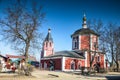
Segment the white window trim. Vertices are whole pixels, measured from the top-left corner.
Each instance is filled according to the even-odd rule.
[[[79,35],[79,50],[81,50],[81,35]]]
[[[92,44],[93,46],[92,41],[92,34],[90,34],[90,48],[92,51]]]

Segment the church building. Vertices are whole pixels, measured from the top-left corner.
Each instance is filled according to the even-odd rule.
[[[98,49],[99,47],[98,42],[99,44],[99,34],[98,34],[94,31],[90,29],[87,27],[86,16],[84,15],[83,19],[82,28],[77,30],[71,35],[72,41],[72,50],[68,51],[70,50],[61,51],[57,52],[54,52],[54,44],[53,39],[51,35],[51,31],[52,30],[48,29],[48,33],[43,43],[43,45],[41,53],[41,66],[43,69],[47,69],[65,71],[78,71],[82,68],[86,68],[89,69],[90,65],[90,60],[91,62],[92,58],[94,58],[92,66],[93,68],[96,63],[99,67],[99,68],[104,69],[106,68],[105,59],[105,54]],[[95,58],[94,56],[95,53]]]

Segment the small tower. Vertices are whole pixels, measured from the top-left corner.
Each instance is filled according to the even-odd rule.
[[[54,48],[53,39],[51,35],[51,29],[48,29],[48,33],[43,43],[43,45],[41,54],[41,58],[46,57],[50,55],[53,55],[54,51]]]
[[[84,14],[83,18],[82,21],[83,19],[82,24],[82,28],[77,30],[71,35],[72,39],[72,50],[95,50],[94,45],[98,45],[98,39],[99,35],[94,31],[88,28],[87,26],[87,22],[86,15]]]

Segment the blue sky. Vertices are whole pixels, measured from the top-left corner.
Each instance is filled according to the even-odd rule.
[[[105,24],[109,22],[111,22],[115,23],[120,24],[120,0],[36,0],[38,4],[43,5],[43,9],[45,13],[46,11],[46,16],[45,21],[42,26],[41,30],[44,34],[45,37],[47,34],[48,28],[50,28],[52,29],[51,33],[54,41],[55,51],[67,50],[71,50],[72,46],[72,44],[71,33],[72,35],[74,31],[81,28],[82,26],[82,20],[83,14],[85,11],[87,18],[87,20],[92,19],[101,19]],[[9,47],[11,46],[4,43],[5,42],[0,42],[0,46],[1,44],[2,48],[0,48],[1,53],[4,54],[8,53],[12,54],[16,54],[16,52]],[[6,5],[10,4],[10,1],[8,0],[2,0],[4,1],[0,3],[0,17],[4,16],[3,15],[2,12],[4,12],[4,7],[5,9]],[[30,1],[32,0],[27,0]]]

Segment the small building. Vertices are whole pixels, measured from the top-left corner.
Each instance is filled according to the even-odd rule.
[[[7,60],[7,57],[4,56],[0,54],[0,65],[3,60]]]
[[[53,39],[51,35],[51,31],[52,30],[48,29],[48,33],[43,43],[43,45],[41,55],[41,67],[45,69],[51,69],[65,71],[78,71],[82,69],[80,68],[85,68],[89,69],[90,65],[90,61],[94,58],[94,60],[92,66],[93,68],[95,64],[96,65],[98,66],[98,67],[103,69],[106,68],[105,63],[105,54],[103,52],[99,51],[98,46],[99,48],[98,42],[99,44],[99,34],[95,33],[96,32],[92,30],[87,27],[87,22],[86,17],[84,14],[82,28],[77,30],[71,35],[72,41],[72,50],[68,51],[67,50],[65,51],[54,52],[54,46]],[[95,53],[95,58],[94,56]]]
[[[6,61],[7,59],[7,58],[0,54],[0,72],[2,69],[2,65],[3,61]]]

